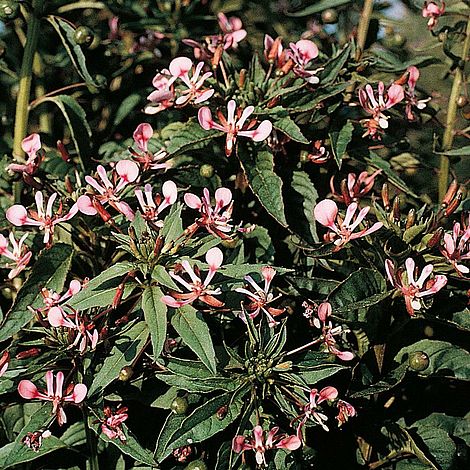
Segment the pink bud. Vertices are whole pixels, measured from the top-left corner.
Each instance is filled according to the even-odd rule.
[[[148,142],[153,135],[153,129],[151,125],[147,123],[142,123],[138,125],[133,134],[133,138],[139,149],[144,152],[148,152]]]

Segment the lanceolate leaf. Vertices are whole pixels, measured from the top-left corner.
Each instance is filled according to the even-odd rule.
[[[0,342],[10,338],[33,319],[33,315],[27,307],[38,308],[44,306],[41,291],[42,288],[47,288],[59,293],[62,291],[71,263],[73,251],[72,247],[69,245],[57,243],[48,250],[43,250],[35,264],[31,273],[19,292],[14,304],[6,316],[0,327]]]
[[[296,17],[300,17],[309,16],[327,9],[334,8],[350,3],[353,0],[320,0],[315,2],[311,5],[297,12],[292,13],[288,13],[289,16]]]
[[[207,368],[214,374],[216,374],[216,363],[215,354],[209,329],[207,325],[202,318],[202,314],[197,311],[190,304],[179,308],[173,316],[171,320],[172,325],[188,347],[192,349],[194,353],[198,356]]]
[[[150,332],[154,358],[157,359],[161,354],[166,339],[167,325],[167,307],[161,300],[163,294],[161,290],[158,286],[149,286],[144,289],[142,300],[142,308],[144,312],[145,321]]]
[[[341,70],[345,65],[348,59],[351,52],[351,43],[348,43],[337,55],[331,59],[326,63],[322,72],[320,76],[320,82],[323,86],[331,83],[335,81],[338,75]]]
[[[74,39],[75,28],[68,22],[58,17],[50,15],[47,18],[58,34],[70,58],[72,63],[79,74],[87,83],[99,88],[100,85],[95,81],[87,69],[85,56],[81,48]]]
[[[104,361],[99,371],[95,374],[87,396],[90,397],[96,393],[102,392],[105,387],[118,377],[120,371],[123,367],[131,365],[134,360],[146,344],[149,333],[146,323],[141,321],[134,325],[117,339],[115,344],[111,351]]]
[[[331,145],[334,157],[339,169],[341,168],[342,160],[346,151],[348,145],[352,138],[354,127],[352,123],[349,120],[341,129],[340,131],[336,131],[330,132]]]
[[[273,127],[287,135],[291,139],[301,143],[308,144],[309,140],[303,135],[300,129],[294,121],[290,117],[286,116],[279,119],[273,122]]]
[[[268,151],[263,150],[258,152],[251,146],[246,146],[239,145],[238,155],[248,180],[251,189],[268,213],[278,221],[282,226],[287,227],[287,222],[284,211],[284,204],[282,198],[282,181],[274,171],[274,166],[273,155]]]
[[[76,101],[73,97],[66,95],[58,95],[51,97],[45,97],[40,99],[40,103],[49,102],[54,103],[60,110],[69,128],[71,137],[78,155],[82,163],[86,162],[91,152],[90,142],[92,134],[87,119],[85,112],[81,106]]]

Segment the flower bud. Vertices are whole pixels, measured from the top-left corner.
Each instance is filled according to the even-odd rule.
[[[37,357],[41,352],[40,348],[34,347],[27,350],[21,352],[16,355],[16,359],[21,360],[33,357]]]
[[[61,158],[66,162],[69,162],[70,160],[70,156],[65,146],[60,139],[57,142],[57,148],[60,154],[61,154]]]
[[[381,195],[384,208],[388,211],[389,210],[390,210],[389,188],[389,187],[387,183],[384,183],[382,187]]]
[[[208,164],[203,164],[200,168],[199,172],[201,177],[210,178],[214,175],[214,168],[212,165]]]
[[[128,366],[124,366],[120,371],[118,376],[118,380],[125,382],[129,381],[132,377],[133,375],[133,371],[132,367]]]
[[[460,204],[463,198],[463,193],[459,190],[456,196],[448,206],[445,210],[444,213],[446,217],[450,216],[456,210]]]
[[[182,397],[176,397],[172,402],[170,406],[171,411],[176,414],[179,415],[184,415],[186,412],[188,408],[188,402],[186,398]]]
[[[399,221],[401,216],[400,205],[400,200],[399,196],[396,196],[393,201],[392,212],[392,214],[394,221]]]
[[[405,229],[408,229],[414,225],[416,218],[416,214],[415,209],[412,208],[408,213],[406,220]]]
[[[449,186],[447,191],[443,199],[442,203],[442,207],[444,208],[448,206],[451,203],[455,196],[458,189],[458,183],[456,179],[454,179]]]
[[[242,69],[240,70],[238,86],[241,90],[244,87],[246,78],[247,71],[246,69]]]

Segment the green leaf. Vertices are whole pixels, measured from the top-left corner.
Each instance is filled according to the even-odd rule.
[[[309,144],[310,141],[304,136],[298,126],[290,117],[286,116],[274,121],[273,123],[273,127],[287,135],[291,140],[305,144]]]
[[[301,377],[309,386],[313,386],[322,380],[331,376],[343,370],[347,369],[347,367],[341,365],[333,364],[330,365],[325,364],[307,369],[302,369],[296,374]],[[284,375],[289,375],[288,373]]]
[[[435,153],[442,154],[449,156],[470,156],[470,145],[455,149],[454,149],[441,152],[437,152]]]
[[[143,448],[141,445],[124,423],[121,425],[127,440],[123,443],[117,438],[111,439],[102,432],[99,431],[100,427],[96,427],[90,423],[90,426],[97,435],[105,442],[110,443],[118,448],[123,453],[131,457],[137,461],[151,466],[152,468],[156,468],[156,463],[150,450]]]
[[[120,371],[123,367],[130,365],[139,354],[146,344],[149,332],[145,322],[141,321],[134,325],[127,331],[121,334],[109,354],[105,359],[100,370],[95,374],[91,385],[88,392],[88,398],[99,392],[102,392],[106,386],[116,379],[117,379]]]
[[[168,273],[165,266],[160,265],[156,265],[152,272],[152,278],[160,284],[173,290],[178,292],[180,289],[176,284]]]
[[[388,296],[390,292],[386,291],[386,284],[384,279],[380,273],[374,270],[366,268],[360,268],[353,273],[330,293],[328,300],[332,305],[334,315],[344,315],[363,308],[367,308],[379,302]]]
[[[338,281],[330,279],[325,279],[313,277],[287,276],[286,279],[298,292],[300,295],[304,291],[304,295],[308,295],[312,296],[317,295],[328,295],[333,289],[339,285]]]
[[[211,140],[222,135],[221,131],[213,130],[204,130],[196,120],[192,119],[187,122],[186,124],[180,125],[176,131],[172,133],[168,145],[166,146],[166,150],[170,157],[190,149],[201,148]]]
[[[118,126],[136,107],[140,104],[142,97],[137,93],[133,93],[126,97],[120,104],[116,111],[115,116],[113,122],[113,126]]]
[[[163,374],[158,374],[156,377],[168,385],[176,387],[181,390],[184,390],[190,393],[210,393],[216,390],[232,391],[236,389],[239,383],[229,378],[216,376],[209,378],[192,378],[179,374],[169,374],[165,373]]]
[[[209,328],[202,318],[202,314],[195,309],[189,304],[178,309],[171,319],[172,325],[188,347],[197,355],[208,369],[215,375],[216,373],[216,361],[214,348],[212,342]]]
[[[323,86],[328,85],[334,82],[345,65],[346,64],[351,52],[351,43],[348,43],[336,56],[332,58],[325,64],[323,69],[320,75],[320,84]]]
[[[241,146],[240,144],[238,154],[240,161],[248,180],[249,185],[253,192],[267,212],[284,227],[288,226],[284,211],[284,204],[282,198],[282,181],[278,175],[274,172],[274,162],[272,153],[265,151],[256,152],[253,146]]]
[[[154,359],[157,359],[160,355],[163,349],[166,338],[167,326],[167,307],[161,300],[163,294],[161,290],[158,286],[147,286],[144,290],[142,298],[142,307],[147,325],[150,332]]]
[[[463,380],[470,380],[470,353],[460,347],[444,341],[431,340],[425,339],[404,348],[399,352],[395,358],[396,362],[403,362],[412,353],[418,351],[424,352],[429,358],[429,366],[418,374],[425,376],[434,375],[453,377]]]
[[[297,12],[291,13],[287,13],[288,16],[294,17],[298,17],[309,16],[322,11],[331,8],[335,8],[349,3],[353,0],[319,0],[314,2],[314,4],[307,7]]]
[[[389,162],[385,160],[378,155],[371,151],[370,152],[370,156],[365,158],[366,162],[377,169],[381,169],[391,183],[406,193],[416,198],[418,197],[414,192],[410,190],[406,184],[392,169]]]
[[[250,387],[247,386],[233,394],[229,392],[215,397],[207,401],[202,405],[195,409],[181,424],[180,428],[174,433],[161,458],[166,458],[174,449],[183,445],[187,445],[188,441],[194,443],[201,442],[211,437],[224,429],[236,419],[240,414],[246,403],[245,397]],[[217,413],[223,407],[228,407],[224,416],[218,416]]]
[[[43,307],[43,298],[41,294],[41,289],[44,288],[60,293],[63,289],[64,285],[71,263],[73,252],[73,248],[69,245],[58,243],[47,250],[42,251],[33,267],[32,271],[28,278],[18,293],[15,303],[7,313],[0,327],[0,342],[9,339],[34,318],[28,307],[36,308]]]
[[[172,243],[183,233],[182,219],[181,218],[182,204],[177,203],[172,206],[168,214],[164,220],[164,224],[161,230],[161,236],[163,236],[165,240],[165,244]]]
[[[341,169],[342,160],[346,152],[347,147],[350,142],[352,138],[354,127],[351,121],[347,121],[347,123],[342,127],[340,131],[333,131],[329,133],[331,144],[332,149],[334,157],[339,169]]]
[[[315,206],[318,198],[318,194],[308,174],[304,171],[296,170],[292,173],[286,193],[286,204],[290,209],[287,214],[288,220],[292,229],[296,233],[309,243],[313,243],[318,241],[318,237],[313,212]]]
[[[67,303],[71,307],[80,310],[96,307],[105,307],[111,305],[115,296],[117,287],[121,282],[125,275],[132,271],[134,267],[132,263],[128,262],[118,262],[97,276],[90,280],[85,288],[71,298]]]
[[[49,402],[40,407],[31,417],[29,421],[22,429],[16,438],[14,443],[11,443],[0,449],[0,456],[1,468],[5,470],[10,467],[18,464],[32,461],[49,453],[55,450],[66,447],[66,445],[54,436],[50,436],[42,441],[42,445],[38,452],[35,452],[22,443],[22,439],[26,436],[28,432],[34,432],[42,428],[51,418],[52,407]]]
[[[263,68],[259,58],[259,56],[256,52],[255,54],[253,54],[249,71],[250,73],[250,82],[259,87],[263,85],[266,75],[266,73]]]
[[[49,102],[54,103],[60,110],[67,124],[70,131],[70,136],[74,144],[78,156],[83,164],[91,154],[91,149],[90,145],[92,133],[86,117],[86,113],[73,97],[66,95],[58,95],[51,97],[44,97],[40,99],[40,103]]]
[[[100,84],[95,81],[88,71],[86,64],[86,59],[80,46],[75,42],[74,38],[75,28],[68,22],[56,16],[50,15],[47,18],[58,34],[74,67],[85,82],[95,87],[100,88]]]

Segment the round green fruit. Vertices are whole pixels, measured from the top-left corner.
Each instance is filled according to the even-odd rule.
[[[172,402],[169,408],[173,411],[172,412],[178,415],[182,415],[186,413],[188,406],[188,402],[186,398],[182,397],[176,397]]]
[[[74,33],[73,37],[76,44],[82,46],[89,47],[92,43],[94,39],[94,35],[91,29],[85,26],[79,26],[74,32]]]
[[[0,20],[4,21],[8,21],[13,20],[19,16],[20,9],[20,5],[18,1],[10,0],[4,0],[0,2]]]
[[[423,371],[427,369],[429,365],[429,358],[427,354],[421,351],[416,351],[412,353],[411,353],[409,357],[409,367],[413,370],[419,372]]]
[[[214,174],[214,168],[212,165],[208,164],[203,164],[200,168],[200,176],[207,178],[211,178]]]

